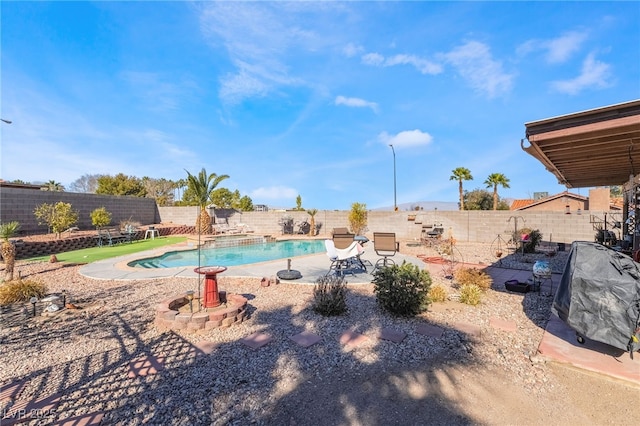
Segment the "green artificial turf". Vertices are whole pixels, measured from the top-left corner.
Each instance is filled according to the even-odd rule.
[[[138,240],[131,243],[122,243],[111,246],[95,247],[60,253],[56,254],[58,261],[68,263],[88,263],[109,258],[126,255],[169,245],[185,242],[187,238],[179,236],[169,236],[167,237],[159,237],[154,239]],[[34,261],[49,261],[50,255],[45,256],[41,256],[28,259]]]

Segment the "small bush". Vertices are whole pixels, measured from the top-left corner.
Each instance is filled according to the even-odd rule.
[[[462,268],[454,271],[454,279],[458,286],[462,287],[467,284],[473,284],[478,286],[482,290],[487,290],[491,288],[493,281],[490,275],[485,272],[480,270],[476,268]]]
[[[101,207],[93,210],[90,214],[91,219],[94,226],[99,228],[100,227],[108,226],[111,222],[112,218],[112,214],[108,211],[107,211],[105,207]]]
[[[17,302],[26,301],[35,296],[40,299],[45,296],[47,290],[44,284],[35,281],[25,280],[13,280],[0,285],[0,305],[6,305]]]
[[[461,287],[460,294],[460,302],[466,304],[474,306],[478,305],[481,301],[482,291],[477,285],[473,284],[466,284]]]
[[[431,287],[428,293],[429,300],[432,302],[443,302],[447,299],[448,295],[446,289],[441,285],[436,285],[432,287]]]
[[[425,270],[421,270],[416,266],[410,263],[403,262],[401,266],[395,265],[378,269],[374,273],[373,284],[378,303],[382,308],[395,315],[402,316],[414,316],[426,310],[430,302],[428,295],[432,281],[429,272]]]
[[[343,277],[333,276],[324,276],[316,280],[313,292],[314,301],[313,306],[313,310],[318,313],[325,316],[330,316],[341,315],[347,311],[346,298],[346,284]]]

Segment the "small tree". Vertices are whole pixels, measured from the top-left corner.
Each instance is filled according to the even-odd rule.
[[[301,195],[298,195],[296,198],[296,209],[294,210],[301,211],[303,210],[302,205],[302,199]]]
[[[310,222],[310,226],[309,235],[312,236],[316,235],[316,230],[315,217],[316,213],[317,215],[318,209],[308,209],[307,212],[310,216],[311,217]]]
[[[348,219],[351,229],[354,234],[359,235],[366,229],[368,217],[367,216],[366,204],[357,202],[352,204]]]
[[[101,207],[92,211],[90,215],[93,225],[98,228],[109,225],[111,223],[112,217],[111,213],[107,211],[105,207]]]
[[[45,203],[37,207],[34,212],[39,224],[46,224],[52,232],[56,233],[56,238],[59,238],[61,232],[62,232],[78,222],[79,215],[77,211],[73,210],[70,203],[59,202],[54,205]]]

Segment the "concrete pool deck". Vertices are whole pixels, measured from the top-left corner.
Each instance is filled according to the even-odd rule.
[[[158,256],[168,251],[176,250],[176,246],[168,246],[160,249],[156,249],[90,263],[80,268],[80,274],[90,278],[106,280],[139,280],[176,277],[195,278],[201,276],[193,271],[195,267],[153,268],[129,267],[128,263],[140,258]],[[303,276],[299,279],[287,281],[293,283],[313,284],[320,277],[327,273],[331,263],[325,252],[316,254],[291,257],[291,269],[299,271]],[[277,260],[230,267],[220,276],[268,278],[275,276],[278,271],[287,270],[287,258]],[[367,265],[367,272],[360,272],[346,275],[346,281],[351,284],[358,284],[371,283],[373,266],[380,257],[374,252],[372,244],[366,244],[364,253],[361,257]],[[425,263],[416,257],[407,255],[397,252],[392,258],[398,265],[405,261],[422,267]],[[213,265],[200,265],[204,266],[215,266]]]

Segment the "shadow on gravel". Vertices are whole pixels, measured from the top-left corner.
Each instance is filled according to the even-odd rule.
[[[230,328],[213,330],[200,335],[152,332],[154,309],[133,311],[142,303],[156,303],[138,299],[131,285],[109,289],[122,303],[115,309],[97,310],[87,316],[79,315],[58,324],[51,322],[39,326],[31,320],[9,334],[3,333],[1,344],[3,356],[18,351],[33,353],[32,362],[48,365],[2,385],[3,425],[12,423],[24,415],[45,425],[72,419],[77,423],[93,421],[103,424],[151,425],[302,424],[365,424],[369,425],[412,424],[476,424],[452,401],[452,395],[464,391],[449,372],[457,366],[474,364],[474,339],[460,331],[440,325],[442,336],[432,337],[415,332],[417,325],[429,324],[425,319],[391,317],[379,311],[374,297],[349,292],[349,309],[361,309],[368,314],[357,321],[349,315],[327,318],[314,313],[310,308],[290,305],[274,310],[255,309],[249,319]],[[111,348],[80,357],[57,358],[55,349],[79,344],[78,336],[103,341]],[[271,336],[271,342],[255,351],[244,345],[237,336],[245,337],[257,331]],[[321,338],[320,342],[306,348],[291,340],[292,334],[311,330]],[[406,332],[406,338],[400,343],[377,339],[377,331],[384,327]],[[367,336],[366,342],[358,346],[344,346],[339,339],[348,330]],[[139,361],[147,361],[146,369],[131,369]]]

